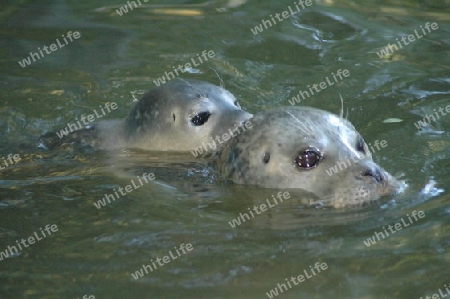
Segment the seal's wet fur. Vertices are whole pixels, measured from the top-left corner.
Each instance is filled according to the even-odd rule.
[[[374,162],[367,146],[360,135],[348,121],[338,116],[325,111],[309,107],[281,107],[257,114],[252,120],[253,128],[232,139],[219,154],[217,164],[221,172],[236,183],[256,185],[269,188],[287,189],[301,189],[315,194],[318,198],[315,204],[319,203],[336,207],[341,207],[366,204],[379,198],[384,195],[393,194],[399,187],[399,182]],[[342,160],[354,157],[356,162],[332,175],[328,175],[326,171]]]

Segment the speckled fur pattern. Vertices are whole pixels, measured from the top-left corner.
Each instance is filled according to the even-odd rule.
[[[358,154],[353,147],[360,136],[350,122],[326,111],[308,107],[281,107],[276,109],[257,114],[251,121],[253,125],[252,129],[237,136],[230,141],[219,154],[217,164],[221,172],[236,183],[263,186],[261,187],[288,189],[292,188],[305,190],[315,194],[321,199],[315,203],[339,207],[368,204],[381,196],[393,193],[399,186],[399,182],[374,162],[371,155],[368,151],[355,163],[349,167],[330,176],[325,171],[338,162]],[[302,169],[295,165],[294,161],[299,152],[308,147],[315,147],[321,151],[323,158],[317,167],[308,170]],[[370,170],[380,174],[380,182],[363,174]],[[268,163],[264,163],[263,158],[267,153],[271,155]]]

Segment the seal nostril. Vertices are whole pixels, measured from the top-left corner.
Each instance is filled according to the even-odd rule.
[[[384,181],[383,175],[382,175],[381,171],[377,168],[373,169],[370,169],[362,173],[362,176],[368,176],[372,177],[379,183]]]

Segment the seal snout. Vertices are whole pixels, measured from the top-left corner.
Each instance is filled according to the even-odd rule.
[[[381,167],[377,165],[370,165],[365,171],[361,172],[361,176],[371,178],[376,185],[381,188],[379,191],[381,196],[382,195],[397,194],[405,186],[403,181],[399,181],[391,175]]]
[[[249,117],[249,118],[242,120],[238,123],[238,126],[243,126],[248,122],[249,122],[252,116]]]
[[[233,123],[235,127],[242,127],[246,125],[249,126],[247,123],[252,121],[251,120],[253,116],[254,115],[243,110],[232,110],[234,111],[229,111],[226,119],[224,119],[224,122],[229,123]],[[220,124],[221,128],[225,124]]]
[[[367,169],[367,170],[361,173],[362,176],[367,177],[372,177],[377,183],[381,183],[385,182],[387,178],[384,172],[381,168],[377,166],[374,166]]]

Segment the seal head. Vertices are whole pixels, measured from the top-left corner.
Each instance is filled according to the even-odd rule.
[[[155,151],[164,151],[185,152],[200,149],[196,154],[205,155],[215,152],[220,148],[212,139],[240,126],[254,115],[242,110],[236,98],[228,91],[218,86],[205,82],[192,80],[174,79],[146,93],[138,102],[125,120],[118,119],[101,121],[69,134],[63,138],[59,138],[53,131],[40,137],[39,146],[50,149],[66,144],[73,145],[89,145],[94,148],[106,149],[133,148]],[[215,145],[210,147],[201,146],[206,143]]]
[[[149,150],[172,151],[187,151],[195,149],[201,146],[203,142],[208,142],[217,135],[221,135],[236,126],[240,125],[252,117],[252,114],[243,111],[235,97],[225,89],[208,83],[199,81],[178,79],[169,82],[145,94],[132,110],[123,124],[123,133],[127,146]]]
[[[219,170],[227,177],[240,184],[251,184],[269,188],[286,189],[300,189],[314,194],[318,198],[310,204],[318,205],[326,205],[336,207],[345,207],[355,205],[364,205],[385,195],[390,195],[400,189],[400,183],[373,161],[367,145],[361,136],[347,120],[326,111],[308,107],[281,107],[256,115],[252,120],[252,129],[247,131],[232,139],[219,154],[218,161]]]

